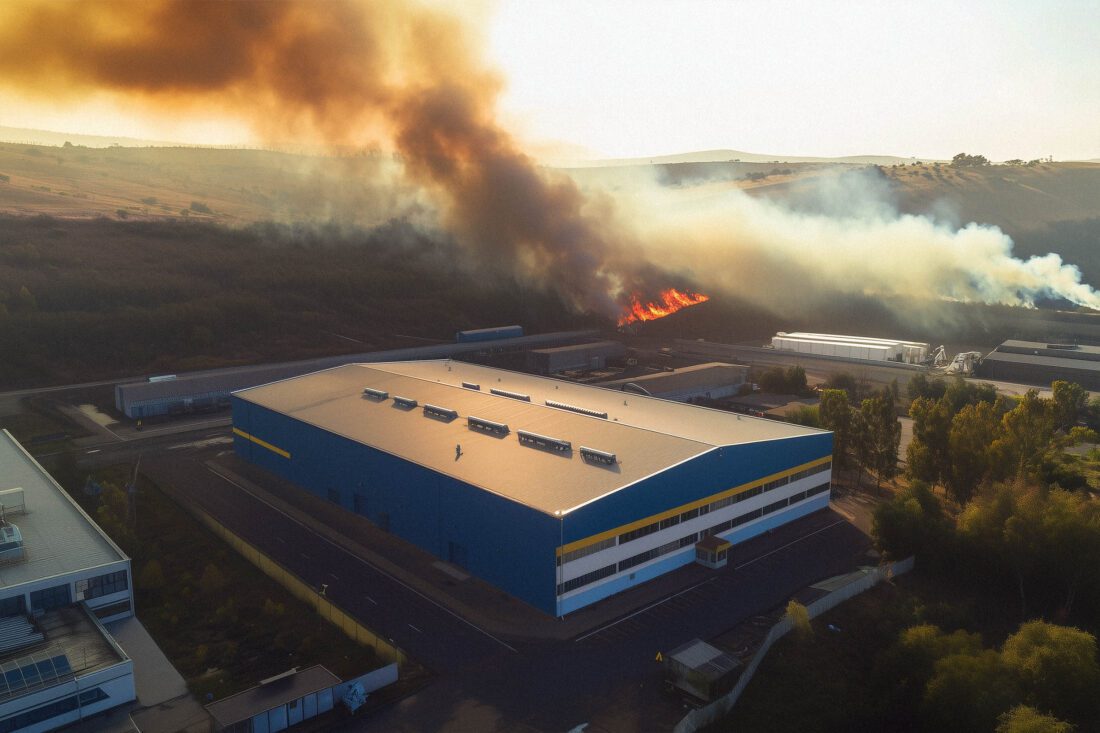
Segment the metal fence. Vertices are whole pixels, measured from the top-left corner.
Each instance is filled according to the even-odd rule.
[[[793,629],[793,624],[789,616],[784,615],[770,630],[733,688],[723,696],[703,707],[688,713],[674,728],[674,733],[692,733],[716,722],[730,712],[773,644]],[[868,590],[883,581],[912,570],[915,558],[910,557],[903,560],[874,568],[861,577],[857,578],[811,603],[806,606],[810,619],[815,618],[845,601]]]

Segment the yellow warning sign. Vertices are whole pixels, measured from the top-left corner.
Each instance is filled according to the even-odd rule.
[[[656,656],[655,661],[659,662],[663,662],[663,657],[661,653],[657,652]]]

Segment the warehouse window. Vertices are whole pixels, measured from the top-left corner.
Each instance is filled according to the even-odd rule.
[[[823,492],[828,491],[830,487],[830,483],[826,482],[810,489],[806,492],[807,497],[816,495]]]
[[[617,546],[616,537],[612,537],[595,543],[563,554],[558,560],[558,565],[564,564],[612,547]]]
[[[763,507],[763,514],[769,514],[779,510],[787,506],[788,504],[788,499],[783,499]]]
[[[612,564],[557,585],[557,594],[561,595],[615,574],[616,570],[616,565]]]
[[[30,595],[31,603],[31,607],[33,611],[43,610],[47,611],[71,604],[71,593],[69,584],[64,584],[32,592]]]
[[[619,535],[619,544],[621,544],[640,538],[653,533],[659,531],[660,527],[658,522],[655,522]]]
[[[84,581],[77,581],[76,585],[77,593],[77,600],[88,600],[126,590],[128,589],[128,576],[126,570],[121,570],[90,578]]]
[[[0,600],[0,617],[10,616],[23,613],[25,609],[25,596],[21,594],[16,596],[11,597]]]

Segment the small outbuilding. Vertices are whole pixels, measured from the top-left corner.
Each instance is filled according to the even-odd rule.
[[[741,661],[700,639],[694,639],[677,648],[664,657],[666,672],[666,679],[669,684],[705,701],[717,698],[732,688],[740,674]]]
[[[725,567],[728,560],[728,553],[732,543],[715,535],[710,535],[695,544],[696,556],[696,562],[707,567],[714,569]]]

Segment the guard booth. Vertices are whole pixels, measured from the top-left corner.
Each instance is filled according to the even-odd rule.
[[[729,541],[722,539],[715,535],[709,535],[695,544],[695,559],[697,563],[713,569],[717,569],[726,566],[729,552],[732,545]]]

